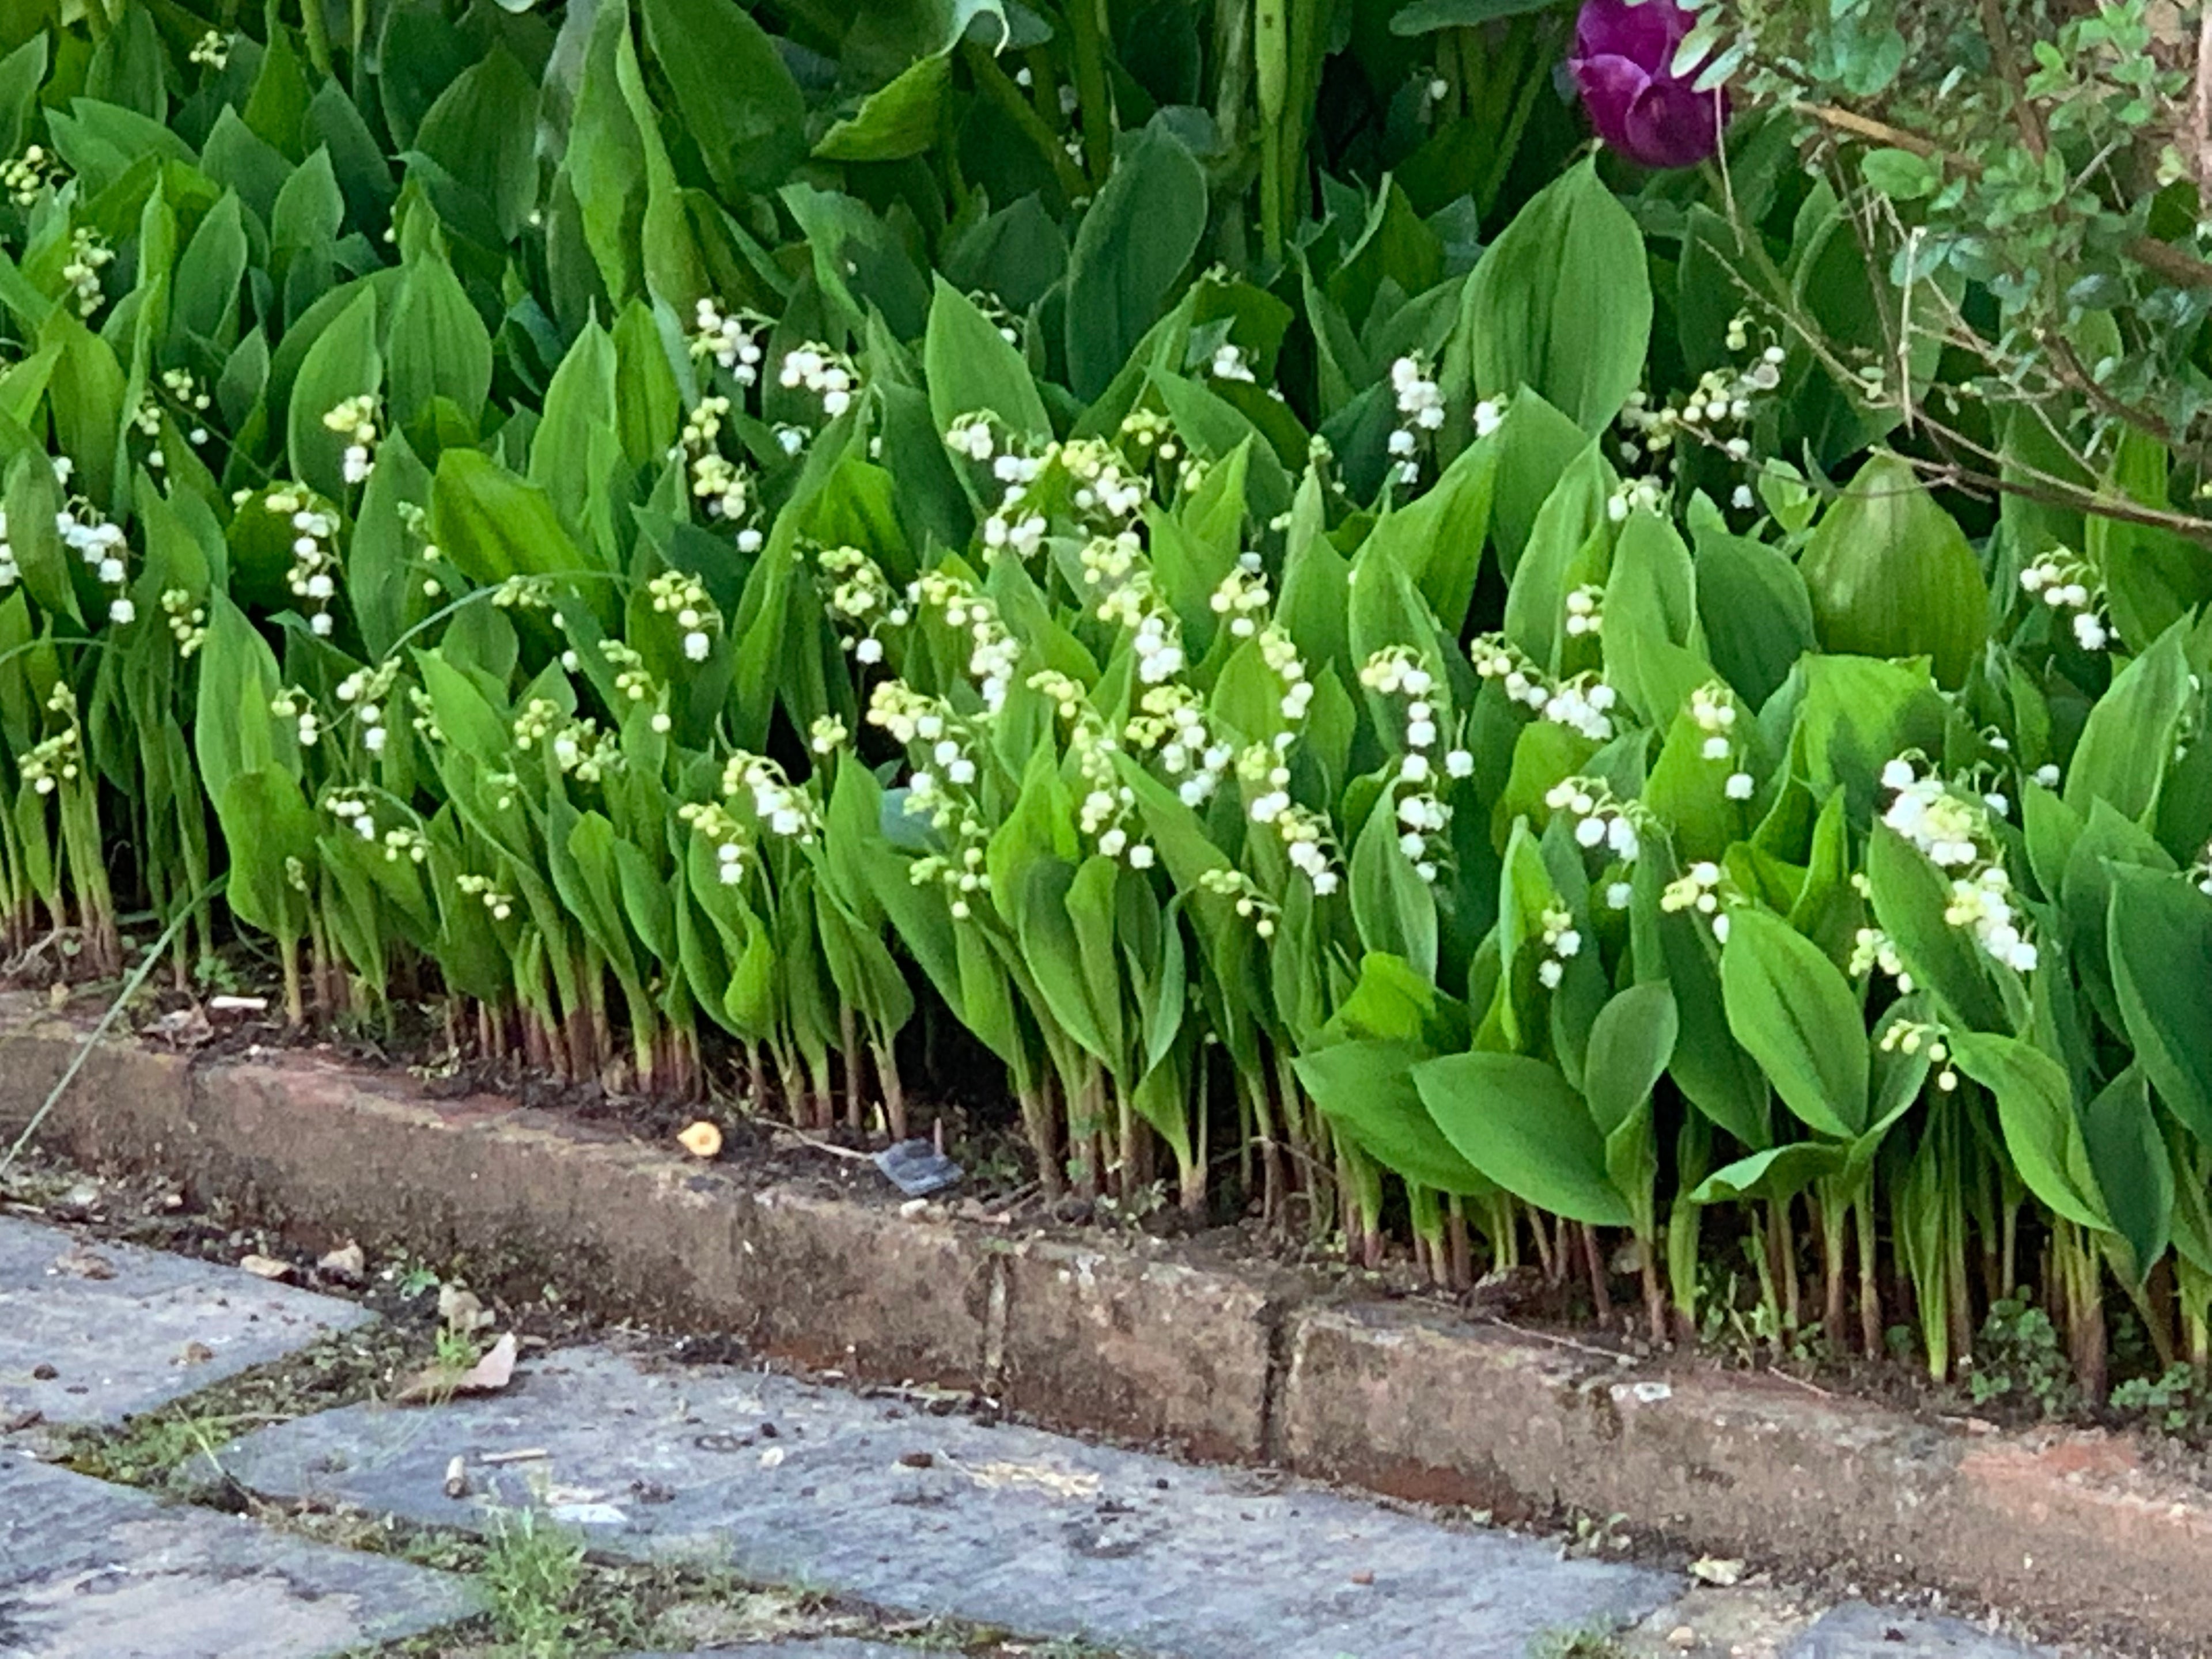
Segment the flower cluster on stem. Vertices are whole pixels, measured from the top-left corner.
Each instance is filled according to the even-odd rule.
[[[1949,879],[1951,894],[1944,918],[1949,926],[1968,931],[1990,957],[2021,973],[2033,973],[2039,959],[2037,947],[2024,933],[2025,914],[2014,903],[2011,882],[1990,825],[1990,807],[1984,800],[1951,788],[1940,775],[1917,771],[1911,757],[1899,757],[1886,764],[1880,781],[1893,795],[1881,821],[1921,851]]]
[[[373,473],[378,438],[376,424],[378,401],[374,393],[363,393],[344,399],[323,415],[324,428],[347,438],[341,461],[343,479],[349,486],[364,483]]]
[[[2023,591],[2039,599],[2057,615],[2068,620],[2076,642],[2085,652],[2104,652],[2114,643],[2106,609],[2107,600],[2102,574],[2089,560],[2062,546],[2047,552],[2022,569],[2019,579]]]
[[[1522,652],[1500,634],[1478,635],[1468,646],[1469,656],[1479,678],[1498,682],[1510,700],[1596,742],[1608,741],[1614,734],[1610,712],[1617,703],[1617,693],[1595,673],[1584,672],[1555,683]]]

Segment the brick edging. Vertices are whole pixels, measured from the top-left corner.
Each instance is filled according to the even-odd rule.
[[[2212,1630],[2212,1492],[2151,1471],[2133,1439],[2091,1431],[1978,1432],[1753,1376],[1684,1365],[1647,1370],[1404,1304],[1352,1301],[1293,1274],[1208,1260],[1206,1250],[1027,1237],[769,1183],[492,1097],[431,1101],[404,1076],[363,1073],[308,1054],[200,1061],[128,1041],[99,1044],[47,1122],[46,1139],[89,1166],[155,1170],[316,1242],[352,1236],[369,1247],[465,1259],[487,1284],[528,1295],[548,1280],[596,1311],[730,1337],[774,1357],[867,1379],[981,1389],[1048,1426],[1170,1443],[1203,1458],[1267,1462],[1406,1498],[1471,1504],[1512,1519],[1576,1508],[1626,1518],[1698,1549],[1812,1570],[1852,1565],[2068,1623],[2116,1624],[2194,1647]],[[84,1040],[82,1030],[15,994],[0,997],[0,1128],[13,1133],[42,1103]]]

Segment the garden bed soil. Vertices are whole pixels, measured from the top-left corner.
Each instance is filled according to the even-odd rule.
[[[1610,1516],[1654,1547],[1729,1557],[1840,1588],[1941,1590],[1955,1605],[2014,1608],[2069,1637],[2199,1653],[2212,1626],[2212,1483],[2194,1452],[2101,1428],[2008,1429],[1677,1354],[1638,1352],[1586,1334],[1536,1329],[1277,1260],[1235,1227],[1174,1239],[1136,1230],[1016,1224],[1006,1193],[904,1204],[866,1163],[835,1158],[760,1127],[730,1135],[712,1164],[636,1138],[669,1127],[585,1092],[552,1106],[237,1037],[190,1048],[121,1037],[97,1044],[43,1128],[44,1142],[88,1167],[141,1176],[143,1195],[122,1225],[218,1255],[273,1234],[306,1260],[343,1241],[465,1270],[474,1288],[534,1309],[550,1334],[579,1318],[644,1322],[688,1340],[877,1382],[932,1385],[1048,1425],[1287,1470],[1517,1522]],[[40,1108],[90,1032],[38,994],[0,994],[0,1128],[11,1135]]]

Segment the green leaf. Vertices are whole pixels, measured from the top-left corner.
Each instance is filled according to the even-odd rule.
[[[533,150],[538,122],[539,93],[530,72],[504,45],[496,45],[445,87],[422,118],[410,148],[428,157],[476,198],[475,215],[488,214],[499,235],[510,240],[523,232],[537,195],[538,178]]]
[[[481,420],[490,388],[493,366],[491,337],[447,262],[426,255],[413,261],[406,270],[391,319],[386,349],[390,413],[393,425],[410,428],[435,398],[447,398],[471,423]]]
[[[331,500],[343,500],[348,489],[343,471],[343,452],[353,441],[351,433],[334,431],[324,423],[325,416],[348,398],[380,391],[384,367],[376,343],[377,306],[375,294],[364,289],[322,332],[307,352],[292,388],[288,413],[288,450],[293,475]]]
[[[316,865],[316,818],[294,776],[279,767],[265,766],[234,775],[213,798],[232,860],[231,876],[224,897],[238,919],[283,941],[296,941],[306,927],[307,896],[294,887],[295,871],[303,882]]]
[[[1687,1194],[1686,1202],[1701,1206],[1751,1199],[1774,1201],[1804,1190],[1814,1182],[1841,1171],[1848,1157],[1845,1149],[1833,1142],[1796,1142],[1752,1153],[1715,1171]]]
[[[1814,654],[1799,665],[1805,692],[1796,720],[1808,782],[1818,799],[1839,787],[1844,790],[1854,821],[1863,824],[1875,815],[1880,774],[1888,761],[1915,748],[1929,755],[1942,755],[1948,708],[1923,663],[1893,664],[1869,658]]]
[[[195,231],[177,265],[172,292],[172,326],[183,335],[224,345],[235,337],[239,312],[240,286],[248,262],[248,239],[244,227],[242,203],[235,191],[226,191]]]
[[[2139,1286],[2166,1250],[2172,1236],[2175,1185],[2171,1160],[2152,1108],[2143,1068],[2131,1064],[2092,1101],[2083,1115],[2082,1129],[2089,1164],[2109,1208],[2114,1227],[2130,1246],[2136,1284]]]
[[[1594,1225],[1630,1226],[1633,1213],[1608,1176],[1604,1139],[1585,1105],[1554,1066],[1527,1056],[1475,1052],[1425,1061],[1411,1071],[1421,1098],[1445,1138],[1480,1172],[1522,1199],[1553,1213]]]
[[[940,435],[961,416],[988,411],[1014,433],[1041,444],[1053,436],[1050,421],[1025,362],[974,304],[940,276],[937,277],[922,353],[932,414]]]
[[[544,491],[563,523],[580,533],[585,532],[594,501],[605,501],[624,457],[618,427],[617,352],[607,332],[594,320],[579,332],[544,392],[542,419],[532,439],[529,464],[529,481]],[[611,519],[605,528],[612,535]]]
[[[650,48],[674,94],[675,110],[720,192],[728,198],[771,187],[783,181],[805,153],[805,101],[775,41],[742,6],[722,0],[641,0]]]
[[[1757,541],[1700,527],[1696,535],[1697,594],[1706,644],[1716,668],[1754,710],[1761,707],[1782,684],[1798,659],[1815,647],[1816,635],[1810,597],[1798,568],[1780,550]]]
[[[1086,403],[1103,393],[1162,312],[1199,244],[1207,218],[1206,175],[1188,151],[1163,131],[1150,127],[1123,145],[1107,182],[1085,215],[1071,253],[1067,281],[1066,347],[1070,387]]]
[[[1944,919],[1951,900],[1950,882],[1923,854],[1887,825],[1876,823],[1868,850],[1866,872],[1875,914],[1916,982],[1933,993],[1953,1020],[1975,1029],[2002,1031],[2010,1028],[2004,1003],[1992,982],[1987,956],[1967,930],[1952,925]]]
[[[945,56],[933,55],[917,59],[886,85],[866,95],[855,114],[835,124],[811,151],[816,160],[849,162],[891,161],[921,155],[937,141],[944,99],[951,83],[951,63]]]
[[[903,240],[863,202],[842,193],[815,189],[801,179],[782,187],[778,195],[804,234],[817,287],[842,312],[846,323],[858,334],[866,329],[868,308],[872,306],[900,339],[923,332],[930,294]]]
[[[1591,447],[1581,427],[1529,388],[1516,392],[1494,438],[1500,449],[1493,504],[1493,534],[1501,570],[1510,579],[1517,568],[1537,524],[1570,469]],[[1601,512],[1611,482],[1601,467],[1578,469],[1588,513]]]
[[[2212,901],[2182,877],[2113,864],[2111,868],[2109,963],[2115,996],[2139,1066],[2161,1099],[2199,1140],[2212,1146],[2212,1006],[2204,992],[2212,982]]]
[[[1413,1066],[1428,1055],[1424,1046],[1407,1042],[1364,1039],[1340,1042],[1297,1058],[1293,1063],[1299,1082],[1318,1109],[1368,1155],[1404,1179],[1443,1192],[1480,1197],[1494,1191],[1494,1185],[1463,1158],[1439,1130],[1413,1081]]]
[[[562,527],[545,494],[476,450],[447,449],[440,459],[431,494],[431,538],[463,573],[481,584],[496,584],[512,576],[570,574],[592,568]],[[587,601],[604,602],[609,591],[607,584],[593,583],[582,590]]]
[[[1399,843],[1400,828],[1393,813],[1380,804],[1370,815],[1353,848],[1349,874],[1350,904],[1364,949],[1401,957],[1419,971],[1434,977],[1437,957],[1437,928],[1435,896]]]
[[[1647,1102],[1674,1054],[1679,1028],[1677,1007],[1670,986],[1662,980],[1631,986],[1608,1000],[1593,1024],[1583,1061],[1584,1091],[1590,1115],[1603,1133],[1610,1136]]]
[[[2117,674],[2104,696],[2093,704],[2069,769],[2063,789],[2065,804],[2085,813],[2094,801],[2103,800],[2126,818],[2143,822],[2172,760],[2178,724],[2194,699],[2185,642],[2191,625],[2185,617]]]
[[[21,570],[24,588],[45,613],[82,622],[69,566],[72,556],[62,545],[54,521],[64,499],[50,458],[33,449],[18,455],[8,470],[4,514],[10,528],[9,554]]]
[[[75,462],[74,486],[96,502],[112,501],[119,483],[115,466],[124,433],[127,378],[110,344],[64,310],[56,309],[39,330],[41,346],[62,347],[48,385],[48,400],[59,446]]]
[[[1868,1123],[1869,1052],[1865,1025],[1848,981],[1823,952],[1774,915],[1746,907],[1731,913],[1730,933],[1722,953],[1722,978],[1728,1023],[1736,1039],[1757,1060],[1786,1105],[1809,1127],[1840,1139],[1856,1139]]]
[[[1915,201],[1933,193],[1942,184],[1941,172],[1924,156],[1911,150],[1893,147],[1881,147],[1868,150],[1860,159],[1862,175],[1872,189],[1897,201]]]
[[[1978,656],[1986,635],[1988,594],[1978,559],[1956,521],[1935,501],[1908,462],[1884,454],[1870,460],[1821,519],[1799,564],[1821,641],[1826,651],[1886,659],[1926,655],[1933,659],[1936,679],[1948,689],[1958,689]]]
[[[607,296],[619,305],[641,286],[642,233],[647,192],[645,144],[619,82],[617,58],[629,41],[627,6],[613,3],[599,5],[592,17],[568,143],[561,159],[561,176],[570,193],[581,239],[589,250]],[[702,55],[691,60],[702,73],[720,75]],[[556,216],[565,211],[556,192]],[[742,15],[732,5],[717,9]]]
[[[1611,425],[1641,381],[1650,335],[1653,304],[1643,240],[1633,218],[1597,178],[1594,161],[1585,161],[1532,198],[1478,263],[1466,289],[1457,348],[1468,352],[1474,385],[1481,397],[1498,397],[1530,387],[1595,437]]]
[[[2087,1151],[2067,1074],[2060,1064],[2022,1039],[1979,1033],[1955,1033],[1952,1054],[1958,1067],[1995,1095],[2005,1146],[2022,1181],[2037,1198],[2063,1218],[2104,1232],[2113,1229],[2089,1167]]]
[[[1489,532],[1493,494],[1502,453],[1494,441],[1480,441],[1455,459],[1431,488],[1407,507],[1391,509],[1376,523],[1360,550],[1363,559],[1387,557],[1405,573],[1445,631],[1455,638],[1462,633],[1471,605]]]

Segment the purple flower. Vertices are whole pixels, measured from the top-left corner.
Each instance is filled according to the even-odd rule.
[[[1607,146],[1646,167],[1666,168],[1691,166],[1716,153],[1729,111],[1725,90],[1695,91],[1695,74],[1680,78],[1673,72],[1674,56],[1695,20],[1671,0],[1586,0],[1577,17],[1576,48],[1568,63],[1595,131]]]

